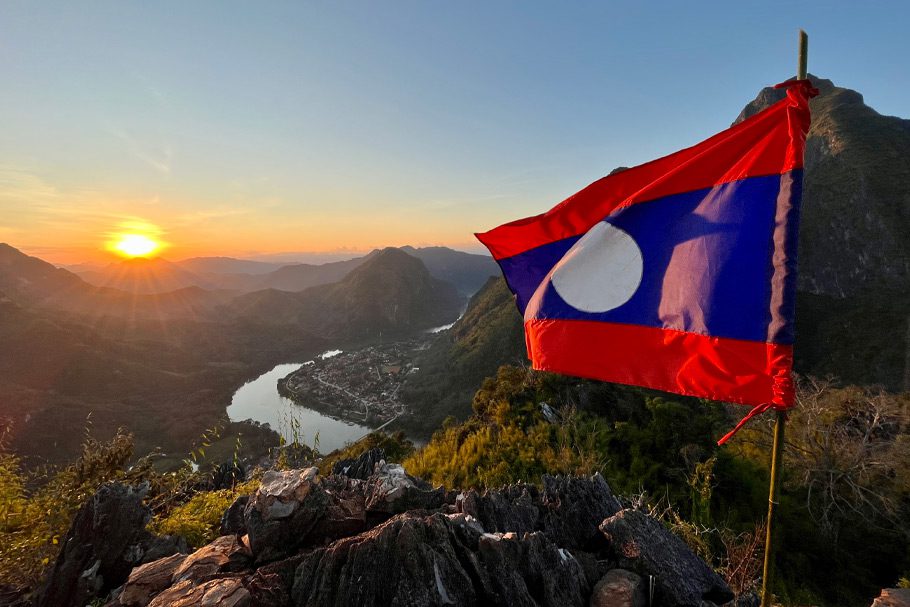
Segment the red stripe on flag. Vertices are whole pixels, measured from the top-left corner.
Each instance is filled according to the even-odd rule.
[[[799,81],[796,85],[788,87],[787,98],[746,120],[694,146],[645,164],[602,178],[567,199],[546,213],[508,223],[476,236],[491,252],[495,259],[507,258],[544,244],[581,234],[619,207],[658,199],[669,195],[705,189],[751,177],[780,174],[802,167],[805,138],[810,122],[808,100],[816,92],[807,81]]]
[[[791,375],[793,346],[713,337],[667,329],[593,321],[533,319],[524,322],[529,355],[535,369],[591,378],[604,381],[642,386],[685,395],[750,405],[768,404],[781,409],[791,407],[795,398]]]

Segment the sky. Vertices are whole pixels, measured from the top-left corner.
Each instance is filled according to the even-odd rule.
[[[702,3],[698,2],[191,2],[5,2],[0,8],[0,241],[59,264],[112,259],[104,246],[115,234],[138,232],[168,244],[161,254],[170,260],[199,255],[255,256],[308,251],[342,255],[388,245],[443,245],[479,252],[473,233],[541,212],[618,166],[632,166],[694,144],[727,127],[759,90],[795,74],[797,30],[809,32],[809,72],[861,92],[880,113],[910,117],[909,2]]]

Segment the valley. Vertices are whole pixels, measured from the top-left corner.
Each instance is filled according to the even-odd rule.
[[[337,281],[295,292],[272,289],[240,295],[190,286],[174,292],[146,294],[89,285],[75,275],[3,244],[0,248],[0,415],[4,429],[3,440],[32,466],[69,462],[79,450],[87,432],[103,440],[122,428],[134,434],[136,452],[189,453],[207,430],[227,427],[227,411],[238,388],[288,360],[306,361],[334,346],[349,349],[410,339],[433,327],[454,321],[464,306],[456,287],[432,275],[421,260],[395,248],[376,252]],[[376,407],[352,421],[381,424],[389,418]],[[483,281],[489,265],[479,264],[481,275],[470,280]],[[477,256],[451,251],[455,261]],[[232,438],[226,435],[219,437],[226,445]],[[74,430],[60,434],[59,427]]]

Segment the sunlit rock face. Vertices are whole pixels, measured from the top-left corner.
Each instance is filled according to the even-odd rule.
[[[710,607],[725,603],[734,597],[716,574],[663,526],[640,511],[624,509],[600,474],[588,478],[543,476],[540,486],[521,483],[482,492],[457,492],[432,487],[397,464],[386,462],[380,449],[341,465],[341,471],[356,474],[372,469],[367,478],[354,478],[338,472],[322,477],[315,468],[266,472],[253,495],[232,505],[231,532],[188,555],[176,554],[133,569],[122,588],[111,593],[109,606],[150,607],[202,605],[211,607],[356,605],[361,606],[541,606],[640,605],[648,576],[656,576],[660,605]]]
[[[812,124],[807,137],[799,259],[799,290],[838,297],[861,294],[872,289],[910,290],[910,188],[910,120],[880,114],[865,104],[861,93],[836,86],[829,80],[809,76],[821,93],[810,102]],[[765,88],[743,110],[736,122],[746,119],[784,97],[784,90]]]

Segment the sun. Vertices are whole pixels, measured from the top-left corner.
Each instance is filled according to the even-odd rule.
[[[154,253],[161,248],[161,244],[149,237],[141,234],[123,234],[113,244],[111,248],[118,254],[129,258],[140,257],[146,257]]]

